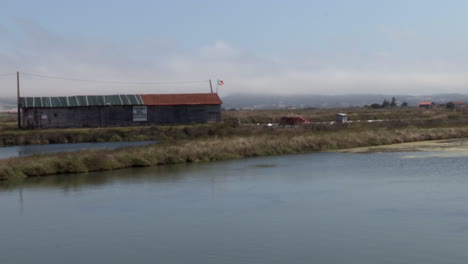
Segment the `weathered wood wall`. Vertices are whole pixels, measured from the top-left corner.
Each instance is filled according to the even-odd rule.
[[[198,123],[217,122],[221,121],[221,105],[175,105],[171,106],[147,106],[147,121],[133,121],[133,106],[105,106],[83,107],[55,108],[21,108],[21,119],[22,127],[31,129],[38,128],[56,128],[79,127],[96,127],[119,126],[153,125],[162,124],[181,124]]]

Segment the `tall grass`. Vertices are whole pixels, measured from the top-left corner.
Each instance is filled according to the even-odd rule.
[[[322,122],[335,120],[335,114],[340,112],[347,113],[350,120],[373,120],[377,119],[384,120],[403,120],[410,121],[432,119],[452,119],[457,118],[464,119],[468,119],[468,109],[463,109],[455,112],[444,107],[439,107],[432,110],[422,109],[416,107],[390,108],[374,109],[362,107],[353,107],[351,108],[339,108],[329,109],[325,108],[315,109],[287,109],[265,110],[235,110],[223,111],[223,119],[232,119],[239,120],[243,123],[278,123],[282,116],[293,115],[300,115],[312,122]]]
[[[161,126],[121,127],[97,128],[47,129],[30,130],[16,129],[16,116],[0,116],[0,146],[47,144],[91,142],[138,141],[151,140],[165,140],[198,139],[216,136],[221,137],[237,135],[243,136],[252,135],[259,135],[267,133],[284,133],[280,131],[267,131],[259,127],[253,127],[252,124],[263,123],[277,123],[283,115],[301,115],[314,123],[304,128],[308,130],[321,131],[332,131],[343,128],[319,122],[334,121],[336,112],[343,112],[348,113],[349,119],[353,121],[375,119],[386,120],[386,122],[372,123],[353,123],[350,129],[381,126],[392,127],[396,126],[401,127],[414,125],[423,126],[436,126],[468,123],[468,108],[457,112],[441,108],[430,110],[419,109],[414,107],[405,108],[372,109],[364,108],[327,109],[264,110],[222,111],[224,123],[214,124],[181,125]],[[248,127],[237,127],[237,120]]]
[[[161,140],[182,139],[190,139],[226,133],[225,129],[229,125],[221,124],[197,124],[195,125],[150,126],[128,127],[96,128],[51,129],[28,130],[14,129],[8,129],[0,130],[0,146],[23,145],[52,144],[71,143],[94,142],[108,142],[131,141]]]
[[[57,174],[76,173],[119,169],[123,168],[155,166],[170,164],[212,161],[274,155],[290,154],[380,145],[417,141],[468,137],[468,127],[428,128],[408,127],[410,128],[378,128],[362,130],[340,130],[323,133],[292,129],[293,133],[266,133],[259,135],[233,136],[205,138],[193,140],[173,140],[151,146],[134,147],[118,150],[101,150],[85,151],[34,156],[22,158],[14,158],[0,161],[0,179],[9,179]]]

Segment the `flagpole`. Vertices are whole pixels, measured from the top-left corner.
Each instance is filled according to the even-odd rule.
[[[218,82],[217,80],[216,91],[216,95],[218,92],[219,80]]]
[[[17,73],[17,118],[18,128],[22,128],[21,119],[21,114],[20,91],[20,83],[19,70]]]

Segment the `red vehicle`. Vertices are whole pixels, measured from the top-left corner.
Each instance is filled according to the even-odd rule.
[[[295,116],[291,117],[282,117],[279,124],[281,126],[293,126],[302,125],[311,124],[311,122],[307,120],[300,116]]]

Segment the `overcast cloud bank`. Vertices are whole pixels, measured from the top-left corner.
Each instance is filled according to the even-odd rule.
[[[398,94],[465,93],[468,86],[467,66],[461,59],[466,54],[457,55],[449,52],[423,55],[429,50],[415,52],[415,56],[398,56],[384,49],[375,49],[364,54],[350,50],[338,50],[334,53],[317,54],[316,50],[297,51],[292,49],[288,52],[266,55],[259,55],[254,52],[236,47],[222,40],[196,48],[191,48],[167,39],[150,36],[119,43],[104,39],[91,38],[77,35],[52,32],[38,24],[27,20],[18,20],[7,25],[0,25],[0,73],[12,73],[17,71],[42,75],[94,80],[133,82],[207,81],[203,83],[153,85],[88,83],[40,78],[23,74],[21,80],[23,95],[30,96],[132,93],[160,93],[209,92],[208,79],[223,79],[227,84],[219,89],[221,94],[244,92],[291,94],[338,94],[363,93]],[[387,34],[391,40],[407,43],[412,47],[426,39],[419,40],[417,35],[407,31],[401,32],[387,26],[376,29],[376,34]],[[1,96],[14,96],[16,87],[16,76],[0,76]]]

